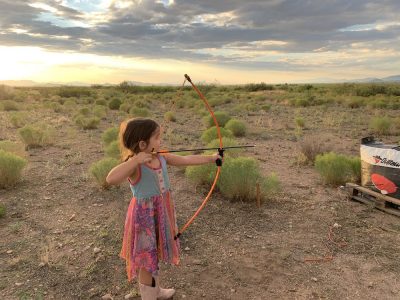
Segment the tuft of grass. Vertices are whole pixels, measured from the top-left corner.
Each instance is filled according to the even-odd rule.
[[[73,119],[75,119],[75,123],[79,128],[84,129],[96,129],[98,126],[100,122],[100,119],[97,117],[87,117],[83,115],[78,115]]]
[[[376,117],[371,120],[370,124],[370,128],[373,132],[374,133],[382,135],[389,135],[392,124],[392,120],[388,117],[386,116],[382,116],[384,117]]]
[[[113,127],[104,131],[101,137],[103,142],[106,146],[110,144],[111,142],[116,141],[118,140],[119,130],[117,127]]]
[[[5,205],[4,205],[0,203],[0,218],[3,218],[6,214],[6,209]]]
[[[20,179],[23,168],[26,166],[27,162],[26,160],[12,153],[4,151],[5,150],[0,150],[0,188],[8,188],[14,186]]]
[[[225,125],[231,118],[226,112],[218,111],[217,110],[214,114],[215,118],[216,118],[218,123],[220,127],[224,127]],[[210,115],[206,117],[206,123],[208,128],[215,126],[214,120],[213,119],[211,115]]]
[[[5,100],[1,102],[1,107],[3,111],[18,111],[19,109],[19,104],[12,100]]]
[[[9,152],[21,157],[26,157],[27,153],[26,153],[24,148],[22,144],[18,142],[14,142],[7,140],[2,140],[4,141],[0,141],[0,150],[5,150],[3,151]]]
[[[299,128],[303,129],[305,126],[305,122],[303,118],[301,117],[295,117],[295,123],[297,128]]]
[[[10,113],[10,121],[13,126],[17,128],[20,128],[24,126],[28,123],[28,114],[24,112],[14,112]]]
[[[339,154],[332,152],[327,153],[316,156],[315,165],[316,170],[320,173],[325,184],[332,185],[342,185],[349,181],[357,181],[358,183],[361,176],[361,162],[359,157],[351,157]]]
[[[113,141],[105,147],[105,152],[106,156],[111,157],[116,159],[120,159],[121,155],[119,146],[119,142],[117,141]]]
[[[261,185],[264,198],[268,198],[272,194],[278,191],[280,186],[279,180],[275,174],[265,177],[262,176],[259,164],[254,158],[244,157],[238,157],[236,158],[227,158],[224,162],[224,167],[222,168],[220,180],[218,183],[218,187],[222,195],[232,200],[239,200],[248,201],[256,198],[256,186],[257,182],[261,182]]]
[[[37,124],[38,125],[27,125],[17,130],[22,140],[26,146],[26,148],[42,147],[48,145],[50,145],[54,136],[54,132],[50,127]]]
[[[231,119],[226,123],[225,128],[231,131],[235,137],[241,137],[246,135],[246,133],[247,129],[245,123],[236,119]]]
[[[133,115],[135,117],[147,117],[150,115],[150,111],[147,108],[133,107],[129,109],[129,114]]]
[[[121,100],[117,98],[114,98],[109,101],[108,106],[111,110],[119,110],[122,103],[122,101]]]
[[[89,173],[93,176],[96,181],[102,188],[107,189],[111,186],[106,182],[106,178],[111,169],[115,167],[119,162],[118,160],[114,158],[108,157],[109,158],[104,158],[92,164],[89,169]]]
[[[174,122],[176,121],[176,117],[174,113],[174,112],[171,111],[167,111],[164,115],[164,120],[165,120],[169,122]]]
[[[201,137],[201,139],[205,144],[209,143],[213,140],[217,138],[218,138],[217,130],[216,126],[214,126],[204,131]],[[220,132],[222,137],[234,138],[233,137],[233,135],[231,131],[226,129],[222,127],[220,127]]]
[[[311,164],[313,165],[317,156],[317,155],[325,153],[330,151],[326,145],[326,142],[319,137],[313,136],[308,136],[310,137],[305,137],[300,143],[300,156],[299,163],[306,164]]]

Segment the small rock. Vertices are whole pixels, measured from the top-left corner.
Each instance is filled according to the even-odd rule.
[[[240,238],[239,237],[235,237],[234,240],[236,241],[240,241]]]
[[[107,294],[101,297],[103,298],[100,299],[105,300],[113,300],[113,296],[112,298],[111,294]]]
[[[128,300],[129,299],[133,299],[135,296],[132,294],[130,293],[126,295],[125,294],[124,299]]]
[[[187,247],[183,250],[188,251],[191,249],[188,247]],[[182,296],[183,296],[183,295],[182,294]]]
[[[341,226],[341,225],[337,223],[334,223],[333,227],[336,228],[342,227]]]
[[[184,294],[183,293],[182,298],[186,298],[186,295]]]
[[[13,250],[9,250],[5,253],[10,254],[14,253],[13,252]]]
[[[370,282],[368,285],[369,288],[372,288],[374,286],[373,282]]]
[[[94,254],[96,254],[100,252],[102,250],[100,248],[96,247],[93,249]]]
[[[233,288],[231,288],[231,292],[234,293],[237,291]]]
[[[319,281],[318,280],[316,277],[312,277],[311,280],[315,282]]]
[[[69,221],[71,221],[75,218],[76,214],[72,214],[72,215],[69,219]]]
[[[15,285],[18,286],[22,286],[24,284],[21,282],[16,282]]]
[[[39,265],[40,268],[44,267],[46,264],[47,263],[41,262]]]
[[[204,293],[200,296],[205,297],[206,297],[206,294]]]
[[[266,249],[266,247],[264,246],[260,247],[263,249]]]

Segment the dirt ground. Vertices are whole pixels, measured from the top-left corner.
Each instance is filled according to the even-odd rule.
[[[271,199],[265,200],[259,209],[255,203],[229,202],[216,192],[196,221],[181,237],[181,262],[179,266],[161,265],[161,281],[163,285],[177,289],[176,299],[400,299],[400,218],[351,200],[341,188],[324,186],[313,167],[296,164],[299,153],[299,144],[293,119],[295,115],[302,115],[307,125],[302,134],[323,139],[335,152],[358,155],[360,138],[369,134],[368,129],[369,116],[380,114],[380,110],[311,107],[300,109],[276,104],[269,112],[257,112],[239,117],[249,125],[249,135],[238,140],[239,144],[257,144],[255,149],[246,151],[245,155],[259,159],[265,176],[274,171],[282,182],[282,191]],[[28,150],[28,162],[23,179],[15,188],[0,191],[0,202],[8,208],[6,216],[0,219],[0,299],[99,299],[108,294],[114,299],[123,299],[130,293],[135,300],[136,284],[127,283],[124,261],[119,258],[125,214],[131,197],[128,184],[108,190],[101,190],[90,177],[87,171],[91,163],[103,157],[100,134],[122,118],[116,113],[110,114],[97,130],[78,130],[70,117],[42,109],[30,113],[37,119],[47,120],[57,131],[57,137],[52,146]],[[170,167],[169,172],[177,211],[178,225],[182,226],[200,204],[209,187],[196,187],[186,179],[182,169]],[[16,129],[8,123],[7,112],[0,112],[0,139],[18,140]],[[177,130],[193,144],[201,145],[198,129],[178,123]],[[177,117],[184,116],[181,123],[186,124],[187,120],[202,121],[198,116],[187,116],[184,111],[178,111]],[[384,137],[384,142],[397,142],[396,137]]]

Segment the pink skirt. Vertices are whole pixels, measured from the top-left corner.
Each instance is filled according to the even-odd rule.
[[[173,240],[178,231],[176,221],[175,207],[169,191],[162,195],[154,196],[149,198],[137,200],[136,198],[132,198],[126,216],[122,248],[120,253],[120,257],[126,260],[126,269],[129,282],[136,277],[139,269],[144,268],[152,274],[157,275],[159,260],[176,265],[179,265],[179,249],[180,251],[179,239]]]

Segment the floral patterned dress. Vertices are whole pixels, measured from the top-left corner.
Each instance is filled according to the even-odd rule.
[[[135,183],[129,179],[133,197],[128,208],[125,223],[122,247],[120,257],[126,260],[126,269],[129,282],[136,277],[139,269],[144,268],[153,275],[157,275],[159,260],[176,265],[179,264],[179,252],[180,250],[179,239],[173,240],[178,231],[174,203],[171,197],[170,185],[167,170],[166,159],[162,156],[158,156],[160,163],[160,168],[153,168],[145,164],[141,164],[138,169],[139,173],[138,178]]]

